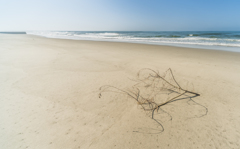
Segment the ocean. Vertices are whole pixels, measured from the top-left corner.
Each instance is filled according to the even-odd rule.
[[[42,36],[50,38],[58,38],[78,40],[83,40],[106,41],[123,42],[138,43],[150,44],[161,45],[167,45],[185,47],[197,48],[212,49],[230,51],[240,52],[240,31],[30,31],[26,34],[30,34]]]
[[[0,34],[26,34],[26,32],[0,32]]]

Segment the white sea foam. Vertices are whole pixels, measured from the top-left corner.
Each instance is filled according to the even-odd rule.
[[[116,33],[86,33],[82,35],[88,35],[101,36],[118,36],[120,34]]]
[[[140,34],[128,33],[103,32],[73,32],[63,31],[65,32],[57,31],[33,31],[31,32],[27,32],[27,34],[31,34],[35,35],[44,36],[50,38],[62,38],[66,39],[85,40],[98,40],[127,42],[147,43],[158,44],[175,44],[182,45],[180,44],[187,45],[199,45],[214,46],[235,47],[240,47],[240,39],[232,38],[231,39],[227,38],[217,38],[198,36],[197,37],[192,34],[188,34],[185,36],[178,36],[172,35],[168,37],[155,35],[149,36],[140,36]]]

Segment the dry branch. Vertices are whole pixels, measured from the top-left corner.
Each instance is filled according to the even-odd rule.
[[[159,72],[157,72],[153,70],[148,68],[145,68],[140,70],[137,74],[137,79],[134,81],[138,82],[137,84],[133,85],[131,90],[124,90],[113,86],[107,85],[100,87],[100,89],[99,98],[100,98],[103,92],[110,91],[114,92],[123,93],[136,100],[138,104],[142,106],[142,108],[146,111],[151,111],[152,113],[152,119],[153,119],[158,123],[162,126],[156,119],[154,119],[154,112],[155,110],[159,111],[160,107],[174,101],[175,100],[186,93],[193,94],[195,98],[196,96],[200,96],[200,94],[184,89],[180,86],[174,77],[174,76],[171,69],[170,68],[166,71],[164,75],[160,75]],[[166,99],[162,99],[160,95],[167,95]]]

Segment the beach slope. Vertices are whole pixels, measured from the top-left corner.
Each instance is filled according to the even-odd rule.
[[[152,148],[186,149],[191,148],[240,148],[240,53],[213,50],[185,48],[166,46],[126,43],[70,40],[45,38],[31,35],[14,35],[0,34],[0,141],[0,146],[5,149],[22,148],[46,149],[87,148],[95,149]],[[143,68],[148,68],[158,71],[162,75],[168,68],[172,69],[175,79],[184,88],[199,93],[201,96],[194,97],[186,96],[163,106],[157,114],[158,123],[152,119],[148,112],[144,111],[134,99],[121,92],[104,92],[99,99],[99,87],[106,85],[111,85],[124,90],[131,88],[135,83],[138,71]]]

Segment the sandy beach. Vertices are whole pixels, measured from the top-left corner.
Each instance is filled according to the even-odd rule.
[[[111,149],[139,149],[143,148],[176,149],[217,149],[240,148],[240,53],[214,50],[199,49],[165,46],[129,43],[94,41],[87,41],[45,38],[32,35],[18,35],[0,34],[0,141],[0,148],[7,149]],[[144,111],[138,103],[126,94],[114,92],[104,92],[99,99],[99,87],[106,85],[111,85],[125,90],[137,83],[132,80],[136,78],[138,71],[143,68],[149,68],[163,74],[168,68],[172,69],[175,79],[185,89],[199,93],[201,95],[190,99],[186,97],[162,106],[163,112],[159,112],[158,117],[162,127],[152,120],[148,112]]]

